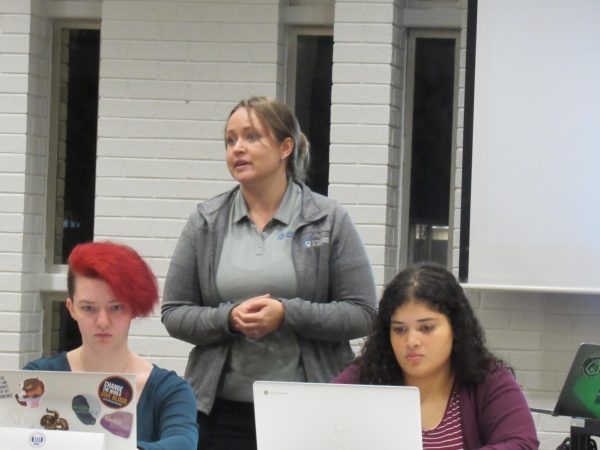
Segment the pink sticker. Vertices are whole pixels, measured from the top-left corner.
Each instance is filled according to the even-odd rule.
[[[126,412],[113,412],[115,413],[108,414],[102,417],[100,424],[107,430],[113,434],[121,437],[128,438],[131,433],[133,421],[133,414]]]

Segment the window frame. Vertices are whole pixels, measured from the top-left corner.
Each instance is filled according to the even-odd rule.
[[[401,204],[404,205],[401,210],[399,224],[400,229],[399,252],[399,260],[401,267],[409,263],[409,234],[411,173],[412,163],[412,143],[414,88],[415,60],[416,40],[421,38],[455,39],[455,57],[452,118],[452,133],[449,202],[448,233],[448,246],[446,266],[450,271],[453,267],[454,251],[456,175],[457,163],[457,130],[459,106],[459,86],[461,29],[437,29],[409,28],[407,32],[407,45],[405,65],[406,69],[405,76],[404,119],[403,123],[404,129],[402,146],[403,154],[400,189],[401,193]]]
[[[447,8],[466,7],[466,0],[409,0],[409,8],[420,8],[424,9],[437,8]]]
[[[62,31],[70,29],[86,29],[101,30],[101,22],[97,20],[83,20],[55,19],[52,26],[52,43],[50,91],[49,129],[47,179],[46,211],[45,262],[45,273],[56,273],[63,274],[67,272],[67,266],[63,264],[58,264],[54,261],[56,246],[55,238],[58,224],[56,222],[57,218],[56,209],[58,177],[58,166],[60,123],[60,107],[61,103],[60,94],[62,54]]]
[[[55,338],[54,333],[56,331],[55,326],[58,321],[58,326],[60,326],[60,317],[56,318],[58,314],[55,310],[54,305],[64,303],[65,299],[65,295],[57,292],[52,292],[50,293],[44,293],[42,297],[43,307],[43,322],[44,326],[42,328],[42,356],[45,357],[51,356],[54,352],[53,351],[58,345]]]
[[[284,86],[285,98],[285,102],[292,112],[295,108],[296,80],[297,58],[297,44],[299,35],[321,36],[334,36],[333,27],[323,26],[289,26],[286,35],[285,78]]]

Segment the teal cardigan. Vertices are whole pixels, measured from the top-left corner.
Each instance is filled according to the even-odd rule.
[[[153,366],[152,370],[137,404],[137,447],[146,450],[197,450],[198,433],[196,421],[196,402],[192,391],[188,383],[172,371]],[[38,359],[27,364],[23,369],[28,370],[71,371],[65,352],[52,357]]]

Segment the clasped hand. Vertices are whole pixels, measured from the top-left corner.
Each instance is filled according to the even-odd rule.
[[[277,330],[280,326],[284,317],[284,308],[283,303],[275,299],[271,298],[270,294],[263,295],[251,298],[243,302],[232,309],[229,319],[230,327],[233,330],[241,333],[251,339],[259,339]]]

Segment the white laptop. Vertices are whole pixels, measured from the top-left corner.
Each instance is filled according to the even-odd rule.
[[[0,426],[15,429],[10,435],[20,440],[31,435],[27,430],[47,430],[67,434],[73,431],[104,435],[104,448],[112,450],[133,450],[137,449],[136,408],[137,404],[135,376],[122,374],[16,370],[0,370]],[[63,448],[78,448],[64,443],[72,437],[51,434],[45,434],[45,442],[63,442]],[[44,439],[37,435],[30,438],[35,441]],[[95,447],[77,446],[81,448],[97,449]],[[93,440],[99,438],[89,437]]]
[[[253,386],[254,402],[258,450],[396,450],[401,449],[422,450],[420,404],[419,391],[416,387],[284,382],[256,381]]]
[[[29,450],[33,449],[50,450],[84,449],[87,450],[107,450],[104,445],[105,437],[104,433],[83,432],[71,431],[67,432],[54,430],[0,427],[0,450]]]

